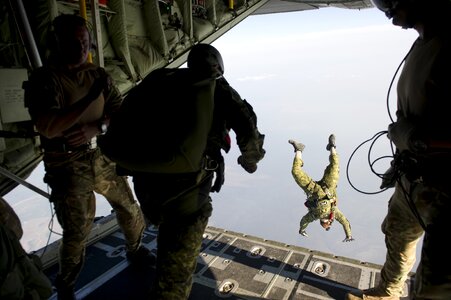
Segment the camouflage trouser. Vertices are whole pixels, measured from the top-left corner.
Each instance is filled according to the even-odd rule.
[[[208,223],[208,219],[212,209],[211,203],[207,203],[203,209],[204,213],[198,215],[190,220],[179,222],[163,223],[159,226],[157,259],[157,272],[153,288],[151,299],[188,299],[190,294],[193,282],[193,276],[197,263],[197,258],[201,248],[204,231]]]
[[[27,254],[21,245],[19,240],[13,231],[1,222],[0,223],[0,299],[22,299],[33,300],[48,299],[52,293],[52,286],[50,280],[42,271],[42,264],[39,257],[36,255]]]
[[[302,188],[307,195],[314,195],[318,199],[324,199],[327,195],[323,187],[328,187],[334,195],[335,193],[335,189],[339,179],[339,158],[338,154],[329,154],[329,164],[326,168],[324,172],[323,176],[320,181],[315,181],[302,169],[303,163],[302,159],[296,155],[293,161],[292,169],[292,173],[293,177],[298,185]]]
[[[209,176],[205,177],[199,186],[196,185],[196,176],[162,175],[134,176],[134,186],[136,194],[146,216],[153,223],[159,226],[159,231],[157,241],[157,262],[156,277],[153,284],[151,299],[169,299],[188,299],[192,287],[193,279],[198,257],[202,243],[203,234],[212,212],[211,198],[209,196],[212,180],[212,172]]]
[[[58,220],[63,229],[63,236],[60,248],[60,275],[63,282],[69,286],[74,285],[83,264],[86,239],[91,229],[95,215],[95,192],[103,195],[115,211],[118,223],[124,234],[126,241],[126,249],[132,251],[139,247],[145,226],[144,218],[138,203],[134,198],[126,177],[118,176],[115,170],[115,164],[101,154],[99,150],[94,150],[72,158],[64,159],[59,156],[48,156],[44,158],[46,171],[45,180],[52,190],[50,198],[54,205]]]
[[[386,261],[381,271],[381,280],[380,287],[393,296],[401,295],[404,283],[415,261],[417,243],[424,232],[417,217],[412,213],[411,204],[413,203],[426,228],[421,255],[421,260],[415,275],[415,299],[451,299],[451,261],[449,257],[449,249],[444,246],[449,235],[449,214],[451,207],[451,190],[448,183],[441,186],[419,182],[410,183],[404,176],[401,181],[402,185],[397,183],[389,204],[388,212],[382,224],[382,230],[385,235],[387,250]]]

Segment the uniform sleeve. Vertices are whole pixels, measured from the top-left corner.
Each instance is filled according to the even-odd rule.
[[[303,216],[300,222],[300,231],[304,231],[308,226],[309,224],[317,219],[312,212],[309,211],[306,215]]]
[[[45,135],[46,128],[49,120],[44,117],[50,110],[57,110],[61,108],[64,95],[63,90],[56,74],[46,67],[41,67],[43,68],[36,69],[30,76],[29,80],[25,83],[24,88],[25,88],[24,93],[25,105],[28,109],[29,113],[39,132]]]
[[[122,104],[123,98],[113,79],[103,68],[99,68],[99,72],[101,73],[101,76],[105,76],[107,78],[107,82],[108,84],[104,91],[105,100],[105,104],[104,113],[106,116],[110,116],[116,112]]]
[[[14,232],[16,236],[19,241],[21,239],[23,235],[23,231],[22,226],[20,220],[18,216],[11,206],[6,201],[6,200],[0,197],[0,223]]]
[[[351,237],[352,235],[351,230],[351,226],[349,222],[342,212],[336,207],[335,207],[334,211],[335,215],[335,219],[342,225],[346,235],[346,237]]]
[[[263,148],[264,139],[264,135],[259,132],[257,125],[257,117],[251,105],[247,101],[242,99],[238,92],[231,87],[225,80],[219,81],[218,85],[221,90],[220,96],[223,102],[228,101],[222,105],[225,105],[226,117],[226,128],[234,131],[236,135],[236,141],[242,155],[246,157],[246,160],[251,161],[258,162],[264,157],[265,151]]]
[[[36,70],[30,75],[29,80],[25,82],[24,87],[25,88],[24,92],[25,105],[28,109],[31,116],[34,119],[40,115],[40,113],[47,111],[53,107],[57,108],[61,106],[58,102],[58,98],[60,98],[58,94],[58,90],[62,91],[56,87],[60,86],[52,75],[51,72],[43,67]]]

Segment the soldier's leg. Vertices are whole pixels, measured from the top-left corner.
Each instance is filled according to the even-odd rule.
[[[104,156],[101,155],[96,157],[95,164],[96,177],[95,180],[95,191],[103,195],[115,211],[118,223],[126,239],[126,250],[132,252],[137,250],[141,243],[142,236],[146,226],[144,217],[138,203],[134,198],[133,193],[125,176],[117,176],[114,163]]]
[[[412,199],[406,199],[406,190],[410,197],[414,197],[412,193],[409,193],[409,186],[406,180],[403,180],[404,190],[398,183],[390,200],[388,212],[381,226],[382,230],[385,235],[385,240],[387,251],[385,263],[381,271],[381,281],[378,288],[380,291],[393,296],[401,296],[405,281],[415,262],[416,258],[416,247],[419,240],[423,233],[423,229],[420,225],[418,220],[413,213],[408,202]]]
[[[414,194],[417,198],[415,202],[426,226],[426,231],[424,236],[420,263],[416,271],[415,278],[415,299],[451,299],[451,260],[446,258],[449,256],[449,249],[443,245],[449,234],[449,212],[451,209],[451,193],[449,183],[445,183],[444,186],[438,188],[425,186],[420,186],[417,193]],[[427,214],[422,213],[427,211]]]
[[[182,222],[164,223],[160,225],[158,237],[157,264],[157,272],[155,282],[153,286],[153,296],[157,299],[188,299],[192,286],[193,276],[196,266],[202,242],[204,231],[208,223],[208,219],[211,212],[211,203],[207,203],[203,209],[203,213],[198,215],[196,218]]]
[[[47,169],[45,179],[52,191],[50,200],[53,202],[57,218],[63,230],[63,235],[59,251],[59,270],[56,285],[70,294],[83,265],[86,239],[92,227],[95,214],[95,197],[92,191],[93,186],[90,174],[90,169],[86,167],[86,162],[78,162],[77,167],[72,167],[64,169]]]
[[[323,177],[321,180],[321,182],[325,183],[328,188],[333,189],[337,186],[339,178],[339,155],[335,152],[335,148],[332,148],[331,153],[329,156],[329,164],[326,168],[324,172]]]
[[[192,191],[192,195],[186,195],[189,197],[197,197],[199,203],[204,203],[196,213],[190,216],[182,218],[175,216],[169,221],[160,224],[157,245],[157,268],[155,281],[152,290],[152,299],[188,299],[192,287],[193,277],[202,243],[204,231],[207,225],[212,212],[211,198],[209,197],[209,193],[211,186],[211,179],[207,179],[200,187]]]
[[[313,181],[311,177],[302,169],[303,163],[304,165],[302,158],[302,154],[300,151],[296,151],[292,166],[292,175],[297,184],[305,191],[308,192],[307,188]]]

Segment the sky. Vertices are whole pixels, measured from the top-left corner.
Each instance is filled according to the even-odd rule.
[[[370,138],[387,129],[396,108],[396,81],[387,101],[390,83],[398,67],[417,35],[414,30],[406,30],[393,26],[383,13],[375,9],[355,10],[328,8],[299,12],[252,16],[247,18],[212,44],[221,52],[225,66],[225,77],[238,93],[252,105],[257,115],[259,131],[265,135],[265,157],[259,164],[256,173],[248,174],[236,162],[239,152],[233,139],[231,152],[224,154],[226,160],[225,183],[220,193],[212,193],[213,213],[209,225],[254,236],[373,263],[383,264],[386,250],[380,226],[387,210],[388,201],[393,190],[380,192],[380,178],[372,173],[369,163],[377,160],[373,168],[378,173],[383,173],[388,167],[390,158],[376,159],[391,155],[391,147],[385,135],[375,140]],[[338,206],[351,223],[354,241],[344,244],[345,233],[337,221],[327,233],[316,221],[307,228],[308,238],[298,235],[300,218],[308,212],[304,205],[305,195],[290,174],[294,153],[288,139],[294,139],[306,145],[303,155],[305,170],[315,179],[320,179],[328,161],[328,152],[325,148],[330,133],[336,134],[337,150],[340,156],[340,179],[338,185]],[[13,206],[20,217],[25,232],[21,242],[26,250],[35,250],[58,238],[57,234],[49,234],[48,226],[53,226],[54,231],[61,232],[56,220],[52,223],[52,212],[48,200],[20,186],[4,197]],[[27,180],[45,191],[48,189],[42,181],[44,172],[41,164]],[[106,215],[112,209],[102,197],[98,197],[97,216]]]
[[[253,106],[258,118],[258,127],[265,136],[265,148],[267,152],[256,173],[247,175],[236,163],[237,146],[226,157],[226,184],[218,195],[212,194],[214,210],[210,225],[325,252],[380,264],[385,260],[384,237],[380,229],[392,190],[376,194],[367,194],[356,191],[353,186],[365,193],[379,192],[380,178],[372,173],[368,163],[368,154],[373,162],[378,157],[392,155],[389,141],[385,135],[376,141],[370,152],[370,143],[358,146],[378,133],[385,130],[391,121],[387,109],[387,94],[392,77],[417,35],[413,30],[407,31],[394,26],[378,9],[356,10],[325,8],[312,11],[256,16],[247,19],[213,44],[222,53],[225,65],[225,76],[231,85]],[[291,168],[294,155],[292,146],[286,141],[294,139],[306,145],[303,155],[305,169],[313,179],[320,179],[328,161],[328,153],[325,148],[330,133],[336,134],[338,152],[340,156],[340,180],[338,184],[338,206],[350,221],[355,242],[343,243],[345,235],[341,225],[337,221],[327,233],[316,221],[307,227],[308,239],[298,234],[300,218],[308,211],[304,205],[305,195],[292,178]],[[374,165],[380,174],[388,168],[390,159],[383,159]],[[396,97],[392,92],[389,99],[390,115],[395,115]]]

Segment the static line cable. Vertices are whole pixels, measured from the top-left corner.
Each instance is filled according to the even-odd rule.
[[[17,176],[15,174],[0,166],[0,174],[4,175],[4,176],[9,178],[26,187],[32,190],[48,199],[50,198],[50,195],[46,192],[35,186],[29,183]]]
[[[382,178],[384,174],[382,172],[382,174],[375,171],[373,165],[374,167],[375,163],[383,159],[387,159],[388,158],[393,159],[394,157],[394,152],[392,148],[392,153],[391,155],[387,155],[380,157],[379,157],[373,161],[371,159],[371,150],[373,147],[376,141],[382,136],[387,134],[387,131],[382,131],[378,133],[373,137],[373,141],[371,144],[370,148],[368,152],[368,163],[372,172],[377,176],[380,178]]]
[[[392,152],[392,156],[383,156],[376,159],[372,162],[370,157],[372,148],[374,144],[379,137],[388,133],[387,131],[382,131],[377,133],[371,138],[363,142],[358,146],[356,148],[352,153],[348,161],[346,171],[348,181],[352,188],[361,193],[366,194],[377,194],[382,192],[388,189],[389,187],[383,189],[377,192],[365,192],[358,189],[353,185],[350,179],[349,174],[349,166],[352,158],[359,148],[372,140],[375,140],[371,144],[370,148],[368,151],[368,162],[371,170],[374,174],[382,179],[384,174],[380,174],[375,171],[373,167],[375,163],[382,159],[389,158],[393,158],[395,151],[392,144],[394,143],[390,142]],[[401,67],[404,63],[411,52],[415,44],[415,42],[411,47],[398,66],[392,78],[387,92],[386,101],[387,111],[390,119],[393,124],[394,121],[392,116],[391,116],[389,104],[390,94],[393,84],[399,71]]]
[[[350,179],[349,173],[349,169],[350,163],[354,155],[357,151],[361,147],[365,144],[373,140],[375,141],[381,136],[386,134],[388,132],[384,131],[382,131],[377,133],[372,137],[371,138],[366,140],[356,147],[356,148],[351,154],[351,155],[348,160],[346,170],[347,179],[352,188],[361,193],[371,195],[380,193],[386,190],[387,189],[383,189],[379,191],[373,192],[366,192],[359,189],[354,186]],[[372,164],[369,160],[370,167],[371,165],[371,170],[380,177],[380,175],[374,172],[372,166],[374,162]],[[373,142],[370,147],[369,154],[374,144],[374,142]],[[382,158],[379,158],[375,160],[375,162],[379,160]],[[368,159],[370,159],[369,156],[368,154]]]
[[[401,67],[404,63],[411,52],[415,44],[414,42],[413,44],[398,66],[393,76],[388,89],[387,94],[386,100],[387,110],[389,117],[392,123],[394,122],[394,120],[390,113],[389,100],[391,90],[396,77]]]

